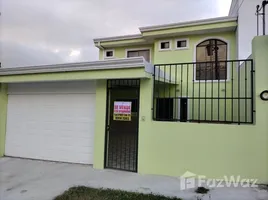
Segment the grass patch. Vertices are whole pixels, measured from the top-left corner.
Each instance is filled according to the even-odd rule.
[[[182,200],[178,198],[170,198],[162,196],[155,195],[149,194],[144,194],[129,192],[122,191],[118,190],[102,189],[97,189],[80,186],[81,187],[73,187],[69,189],[62,194],[54,198],[54,200],[140,200],[138,199],[145,200]]]

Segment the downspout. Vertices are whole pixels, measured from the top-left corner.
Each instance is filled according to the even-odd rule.
[[[97,45],[96,45],[99,49],[104,50],[104,47],[102,46],[100,41],[99,40]]]
[[[265,9],[267,4],[268,6],[268,1],[266,0],[265,0],[262,2],[263,12],[263,35],[267,34],[266,33],[266,10]]]

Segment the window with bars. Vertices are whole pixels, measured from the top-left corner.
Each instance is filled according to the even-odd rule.
[[[224,62],[227,60],[227,56],[228,52],[227,51],[228,47],[226,42],[216,39],[210,39],[204,41],[197,45],[196,50],[196,61],[197,63],[195,73],[195,78],[197,81],[200,80],[204,81],[209,80],[215,80],[217,81],[222,80],[226,80],[228,77],[228,71],[227,62]]]

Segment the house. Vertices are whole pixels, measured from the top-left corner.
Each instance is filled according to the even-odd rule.
[[[261,183],[268,183],[268,148],[267,131],[268,106],[265,95],[260,98],[261,93],[266,94],[267,86],[268,36],[254,37],[252,49],[252,59],[237,59],[237,46],[236,31],[238,26],[236,17],[222,17],[210,19],[140,28],[141,34],[95,39],[94,43],[99,49],[100,61],[46,66],[40,66],[0,69],[0,129],[0,155],[37,159],[76,163],[90,164],[99,169],[107,168],[149,174],[165,175],[177,177],[188,171],[211,178],[221,178],[231,175],[249,179],[257,179]]]
[[[265,16],[266,22],[266,34],[268,34],[268,17],[267,13],[264,17],[261,15],[259,16],[259,20],[257,22],[257,15],[256,17],[257,10],[256,6],[259,5],[260,7],[260,12],[258,13],[263,13],[262,5],[265,0],[232,0],[231,6],[229,14],[230,17],[237,17],[238,19],[238,25],[239,23],[236,33],[237,37],[237,41],[238,49],[237,47],[238,54],[238,58],[242,59],[243,58],[247,58],[251,55],[252,51],[251,42],[252,38],[258,35],[263,35],[263,19]],[[268,5],[266,5],[266,14],[268,11]]]

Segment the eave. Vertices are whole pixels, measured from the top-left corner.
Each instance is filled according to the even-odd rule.
[[[193,35],[209,33],[230,32],[235,31],[237,27],[237,17],[222,17],[218,18],[215,18],[178,23],[160,25],[156,26],[141,27],[140,30],[141,34],[120,36],[103,38],[94,39],[95,46],[101,49],[117,47],[125,46],[138,45],[149,45],[153,44],[154,40],[157,38],[171,37],[180,36]]]
[[[88,62],[78,63],[73,63],[56,65],[34,66],[28,67],[6,68],[0,69],[0,82],[6,83],[17,82],[25,82],[48,81],[60,81],[83,80],[112,79],[127,78],[149,78],[153,71],[153,66],[145,61],[141,56],[136,58],[118,59],[113,60],[101,61]]]

